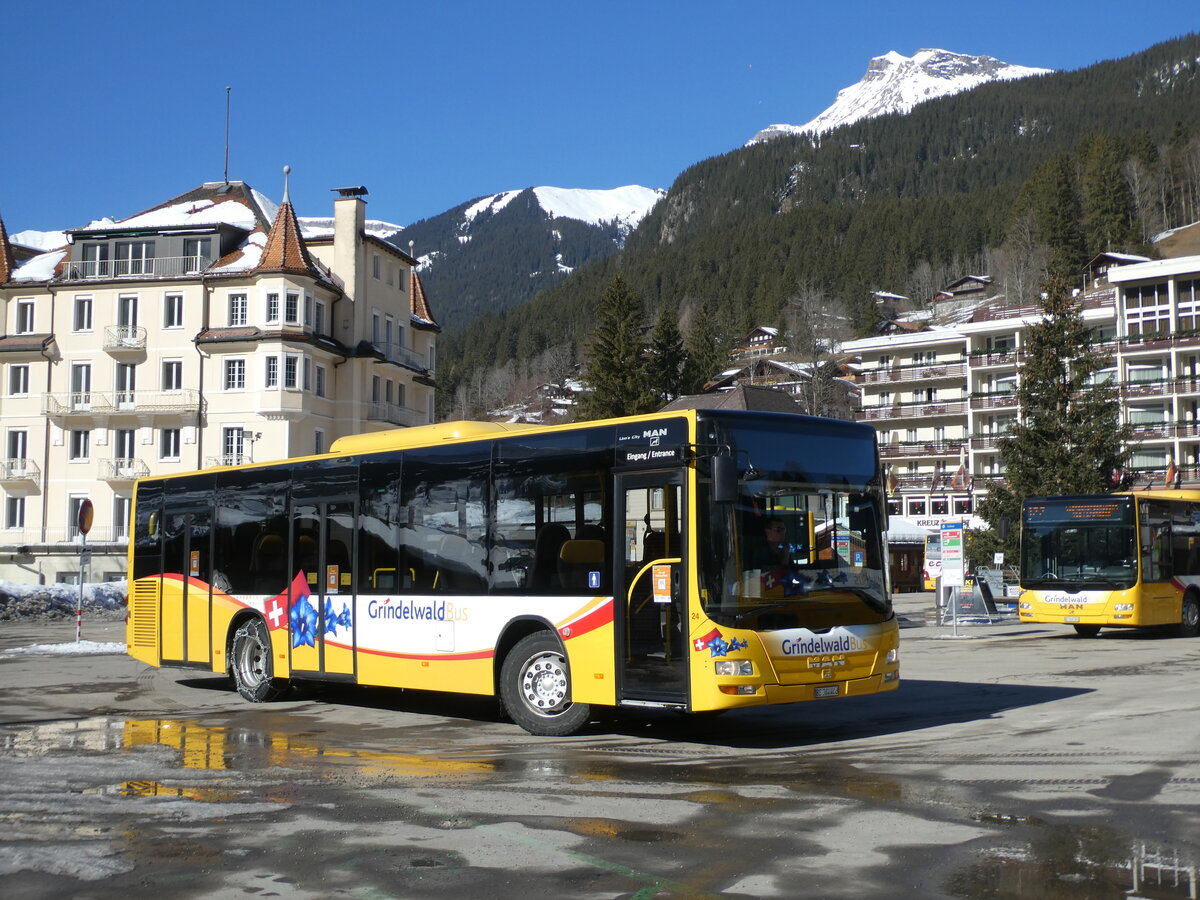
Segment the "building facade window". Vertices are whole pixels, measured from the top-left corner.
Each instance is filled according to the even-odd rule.
[[[324,453],[326,449],[325,438],[325,432],[321,429],[316,429],[314,432],[314,454],[320,454]]]
[[[119,408],[131,408],[135,402],[136,380],[136,365],[128,363],[117,363],[115,373],[116,401]]]
[[[293,389],[297,388],[298,376],[299,357],[288,353],[284,358],[284,388]]]
[[[285,299],[285,319],[288,324],[299,324],[299,293],[287,292]]]
[[[265,322],[269,324],[278,324],[280,317],[279,293],[268,293],[266,297]]]
[[[225,426],[222,430],[222,443],[223,463],[227,465],[234,465],[241,464],[244,460],[245,430],[240,426]]]
[[[113,535],[115,539],[120,540],[128,539],[129,530],[131,498],[119,495],[113,497]]]
[[[315,372],[314,393],[319,397],[326,398],[326,370],[325,366],[318,364],[315,368]]]
[[[154,270],[155,246],[154,241],[128,241],[126,242],[117,242],[115,246],[115,254],[116,258],[115,269],[117,275],[152,274]]]
[[[306,294],[304,302],[304,325],[309,328],[313,327],[315,311],[315,304],[314,297],[310,294]]]
[[[25,523],[25,497],[19,496],[9,496],[6,498],[5,513],[5,528],[10,529],[16,529],[23,528]]]
[[[186,271],[190,273],[199,272],[208,266],[211,261],[211,238],[186,238],[184,242],[184,252]]]
[[[381,257],[377,254],[372,254],[372,271],[374,279],[379,279],[381,276]]]
[[[270,356],[265,358],[265,381],[264,383],[266,388],[277,388],[279,385],[279,359],[275,356]]]
[[[92,320],[93,300],[92,296],[75,296],[74,303],[73,332],[86,332],[91,331],[93,327]]]
[[[224,385],[226,391],[236,391],[245,389],[245,359],[239,358],[234,358],[225,360]]]
[[[85,429],[79,429],[70,431],[69,448],[69,459],[72,461],[86,461],[90,455],[90,431]]]
[[[23,429],[12,429],[8,431],[7,444],[7,458],[10,460],[23,460],[27,458],[28,454],[28,440],[27,431]]]
[[[183,328],[183,296],[180,294],[168,294],[164,296],[163,319],[163,328]]]
[[[305,356],[302,361],[302,389],[306,391],[311,391],[311,360]]]
[[[159,456],[161,460],[178,460],[180,457],[180,440],[181,436],[179,428],[163,428],[160,433],[160,439]]]
[[[183,365],[182,360],[165,360],[162,362],[161,375],[161,389],[165,391],[174,391],[181,390],[183,385]]]
[[[33,299],[22,299],[17,301],[15,312],[14,334],[29,334],[35,331],[35,307]]]
[[[313,329],[316,334],[326,334],[326,303],[318,301],[315,304],[314,312]]]
[[[229,295],[228,301],[229,305],[228,314],[228,325],[232,327],[239,326],[246,326],[248,319],[248,312],[247,295],[243,293],[234,293]]]
[[[29,368],[27,364],[9,364],[8,392],[10,396],[27,396],[29,391]]]

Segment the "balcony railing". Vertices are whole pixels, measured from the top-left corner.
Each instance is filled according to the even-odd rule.
[[[960,378],[966,375],[967,366],[965,362],[918,364],[865,370],[862,374],[864,384],[903,382],[936,380],[950,378]]]
[[[144,327],[136,326],[118,326],[105,326],[103,340],[103,349],[110,352],[131,351],[138,351],[145,350],[146,346],[147,331]]]
[[[884,459],[893,458],[943,456],[955,456],[959,454],[964,443],[960,440],[943,440],[941,441],[891,443],[879,445],[880,453]]]
[[[1017,407],[1017,396],[1015,391],[1006,391],[972,396],[970,403],[972,409],[987,409]]]
[[[422,425],[427,423],[427,417],[424,412],[398,405],[380,402],[369,404],[367,412],[367,421],[384,422],[395,425],[406,426]]]
[[[34,460],[25,458],[10,458],[0,460],[0,482],[6,483],[39,482],[41,477],[40,469]]]
[[[198,411],[200,404],[200,395],[198,390],[181,389],[177,390],[156,391],[150,390],[120,391],[113,393],[93,391],[43,395],[43,414],[51,416],[88,415],[94,416],[135,412],[139,413],[170,412],[178,413]]]
[[[115,458],[99,460],[99,480],[111,482],[129,482],[149,475],[149,466],[143,461],[136,458]]]
[[[212,259],[202,256],[185,256],[127,260],[78,260],[66,262],[60,279],[66,281],[112,280],[138,280],[150,278],[172,278],[198,274],[211,265]]]
[[[432,371],[428,365],[428,360],[422,357],[411,349],[395,342],[390,343],[376,343],[374,347],[384,354],[385,359],[422,372]]]
[[[244,465],[252,463],[253,459],[248,454],[224,454],[219,456],[211,456],[206,458],[205,467],[207,468]]]
[[[894,418],[906,419],[958,415],[964,415],[967,410],[966,400],[922,401],[890,404],[886,406],[860,407],[855,411],[857,421],[869,421]]]

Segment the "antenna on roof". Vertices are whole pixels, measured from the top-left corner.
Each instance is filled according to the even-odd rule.
[[[290,203],[290,189],[289,185],[290,165],[285,165],[283,168],[283,172],[285,176],[285,182],[283,198],[283,203]]]
[[[226,86],[226,112],[225,135],[224,174],[224,181],[227,186],[229,182],[228,175],[229,141],[230,113],[230,102],[231,86]]]

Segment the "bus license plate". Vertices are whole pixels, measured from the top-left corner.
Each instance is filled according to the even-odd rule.
[[[819,686],[815,688],[814,695],[817,698],[838,696],[840,686],[836,685],[831,685],[827,686]]]
[[[1063,621],[1066,623],[1080,623],[1080,616],[1066,616]]]

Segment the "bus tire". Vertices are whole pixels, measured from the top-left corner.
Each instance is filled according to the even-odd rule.
[[[531,734],[543,736],[564,736],[576,733],[589,721],[591,712],[589,704],[572,702],[569,667],[558,640],[549,632],[539,631],[522,638],[505,657],[500,674],[500,691],[503,704],[513,722]]]
[[[1189,592],[1183,598],[1181,609],[1181,620],[1177,632],[1180,637],[1195,637],[1200,634],[1200,604],[1195,593]]]
[[[1100,633],[1100,626],[1096,625],[1075,624],[1073,627],[1077,635],[1082,638],[1094,638]]]
[[[244,698],[252,702],[266,702],[277,698],[285,688],[288,682],[273,677],[273,666],[270,637],[265,623],[260,618],[252,618],[240,626],[233,636],[231,652],[231,668],[237,692]]]

